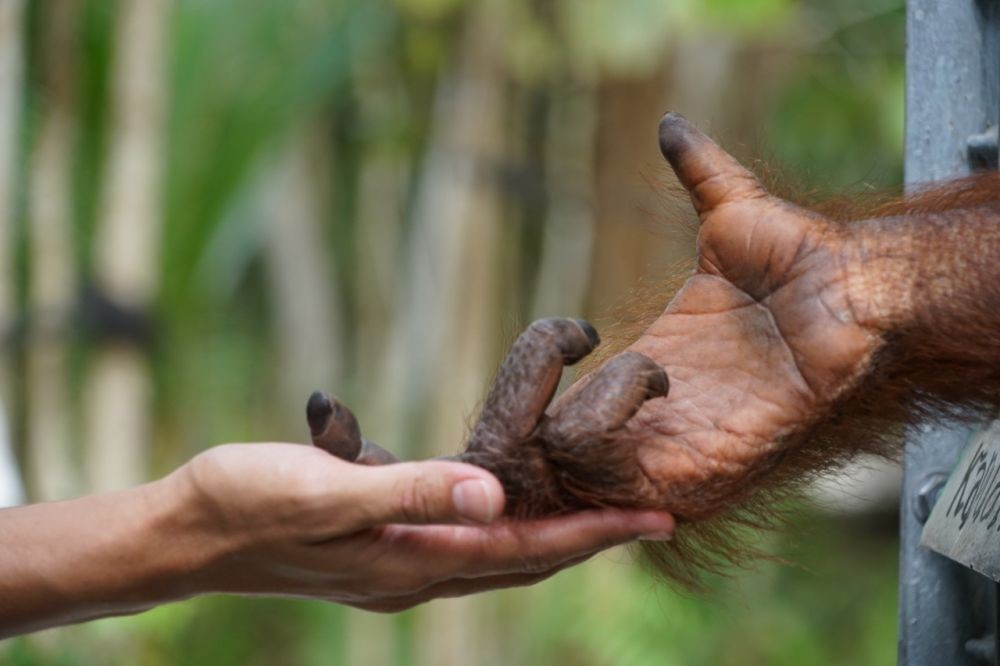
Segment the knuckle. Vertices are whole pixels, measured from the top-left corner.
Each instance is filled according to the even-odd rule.
[[[433,513],[432,488],[428,480],[421,477],[417,477],[404,483],[397,494],[398,500],[398,513],[405,522],[412,523],[423,523],[431,520]]]
[[[552,334],[559,325],[560,319],[552,317],[548,317],[534,320],[528,327],[523,335],[547,335]]]
[[[582,440],[587,439],[591,434],[590,424],[583,419],[578,409],[572,403],[563,407],[554,417],[546,419],[539,434],[549,447],[562,448],[575,444]]]
[[[290,499],[298,509],[304,510],[315,506],[328,496],[331,489],[328,477],[320,473],[319,469],[312,469],[306,468],[299,476],[295,485],[290,490]]]

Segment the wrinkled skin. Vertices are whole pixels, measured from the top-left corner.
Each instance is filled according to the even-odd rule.
[[[750,173],[679,115],[669,114],[660,122],[661,149],[690,195],[700,219],[697,268],[656,321],[628,348],[651,357],[667,371],[672,391],[666,399],[648,401],[629,424],[630,434],[638,440],[640,464],[648,484],[643,494],[694,518],[709,495],[725,494],[776,460],[783,447],[795,445],[795,436],[858,381],[879,344],[878,332],[858,320],[865,308],[863,296],[852,289],[859,250],[851,236],[820,216],[769,195]]]
[[[751,493],[754,477],[771,469],[788,447],[799,445],[806,429],[827,413],[834,402],[858,383],[883,340],[861,277],[865,246],[842,226],[768,194],[754,176],[678,114],[666,114],[660,125],[660,148],[690,196],[700,219],[697,269],[650,327],[622,353],[613,357],[549,405],[563,365],[577,362],[597,345],[597,334],[584,322],[554,319],[536,321],[518,340],[498,374],[466,450],[457,459],[487,468],[499,478],[508,496],[508,512],[523,516],[565,512],[593,506],[664,507],[684,519],[705,519]],[[308,411],[315,444],[331,452],[361,451],[356,461],[381,465],[392,457],[360,436],[350,412],[323,394],[315,394]]]

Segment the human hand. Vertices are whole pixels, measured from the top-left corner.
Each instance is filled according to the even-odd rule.
[[[673,531],[673,518],[665,512],[589,511],[566,517],[517,522],[500,519],[505,499],[499,482],[484,469],[456,462],[434,461],[370,467],[347,463],[318,449],[288,444],[238,444],[210,448],[167,479],[183,493],[187,542],[208,554],[208,562],[194,574],[196,591],[318,598],[376,611],[398,611],[431,599],[536,583],[609,547],[642,537],[664,539]]]

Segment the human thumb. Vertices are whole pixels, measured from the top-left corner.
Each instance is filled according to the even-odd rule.
[[[419,524],[442,523],[489,523],[499,518],[503,511],[505,499],[501,484],[493,475],[482,469],[468,464],[440,461],[406,463],[366,468],[362,482],[367,506],[366,517],[374,523],[404,523]]]

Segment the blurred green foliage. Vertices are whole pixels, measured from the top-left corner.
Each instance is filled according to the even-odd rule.
[[[399,237],[409,239],[413,195],[430,135],[437,85],[457,64],[461,29],[475,0],[179,0],[169,30],[169,104],[163,164],[163,226],[155,362],[161,429],[156,460],[163,472],[210,443],[288,435],[274,425],[271,355],[274,344],[260,255],[262,231],[246,217],[262,160],[303,122],[319,126],[333,156],[329,252],[334,261],[342,318],[349,332],[361,309],[354,284],[360,167],[371,155],[387,155],[410,168]],[[679,41],[723,42],[736,51],[784,58],[759,89],[769,91],[740,128],[756,127],[760,153],[807,186],[823,190],[893,186],[902,178],[903,0],[674,0],[492,0],[509,3],[509,24],[503,40],[505,89],[520,100],[539,90],[558,97],[574,86],[658,76]],[[469,663],[680,664],[870,664],[890,662],[895,652],[895,543],[892,529],[809,515],[798,550],[776,539],[775,550],[807,568],[769,564],[724,586],[712,600],[687,598],[662,589],[635,565],[601,563],[582,566],[534,589],[501,593],[495,597],[499,654],[469,655]],[[0,663],[14,666],[124,664],[343,664],[350,611],[321,603],[211,598],[163,607],[140,616],[76,627],[0,644]],[[72,197],[79,275],[88,276],[108,137],[116,1],[85,0],[80,17],[78,54],[79,108]],[[30,153],[38,107],[37,35],[45,19],[45,3],[31,2],[27,25],[28,77],[23,143]],[[393,620],[392,644],[395,664],[415,663],[413,612]],[[347,332],[342,355],[349,363],[345,384],[364,382],[363,369],[349,366],[359,343]],[[536,250],[526,250],[524,271],[534,275]]]
[[[633,666],[660,665],[709,666],[798,666],[802,664],[886,664],[895,660],[896,604],[896,544],[886,534],[892,516],[838,524],[809,513],[797,524],[801,545],[777,548],[777,555],[808,563],[808,568],[769,563],[735,581],[723,582],[709,600],[679,595],[659,585],[618,550],[530,589],[494,593],[498,607],[491,630],[498,635],[497,652],[468,655],[469,664],[561,664]],[[351,611],[317,602],[211,598],[163,607],[140,616],[61,630],[61,640],[54,644],[15,639],[0,662],[12,666],[58,665],[87,666],[140,663],[155,666],[174,664],[210,664],[217,666],[345,663],[345,615]],[[369,636],[367,640],[396,641],[392,651],[396,665],[417,663],[405,630],[392,636]],[[142,638],[139,647],[124,648],[122,634]],[[412,610],[395,619],[404,628],[411,622]]]

